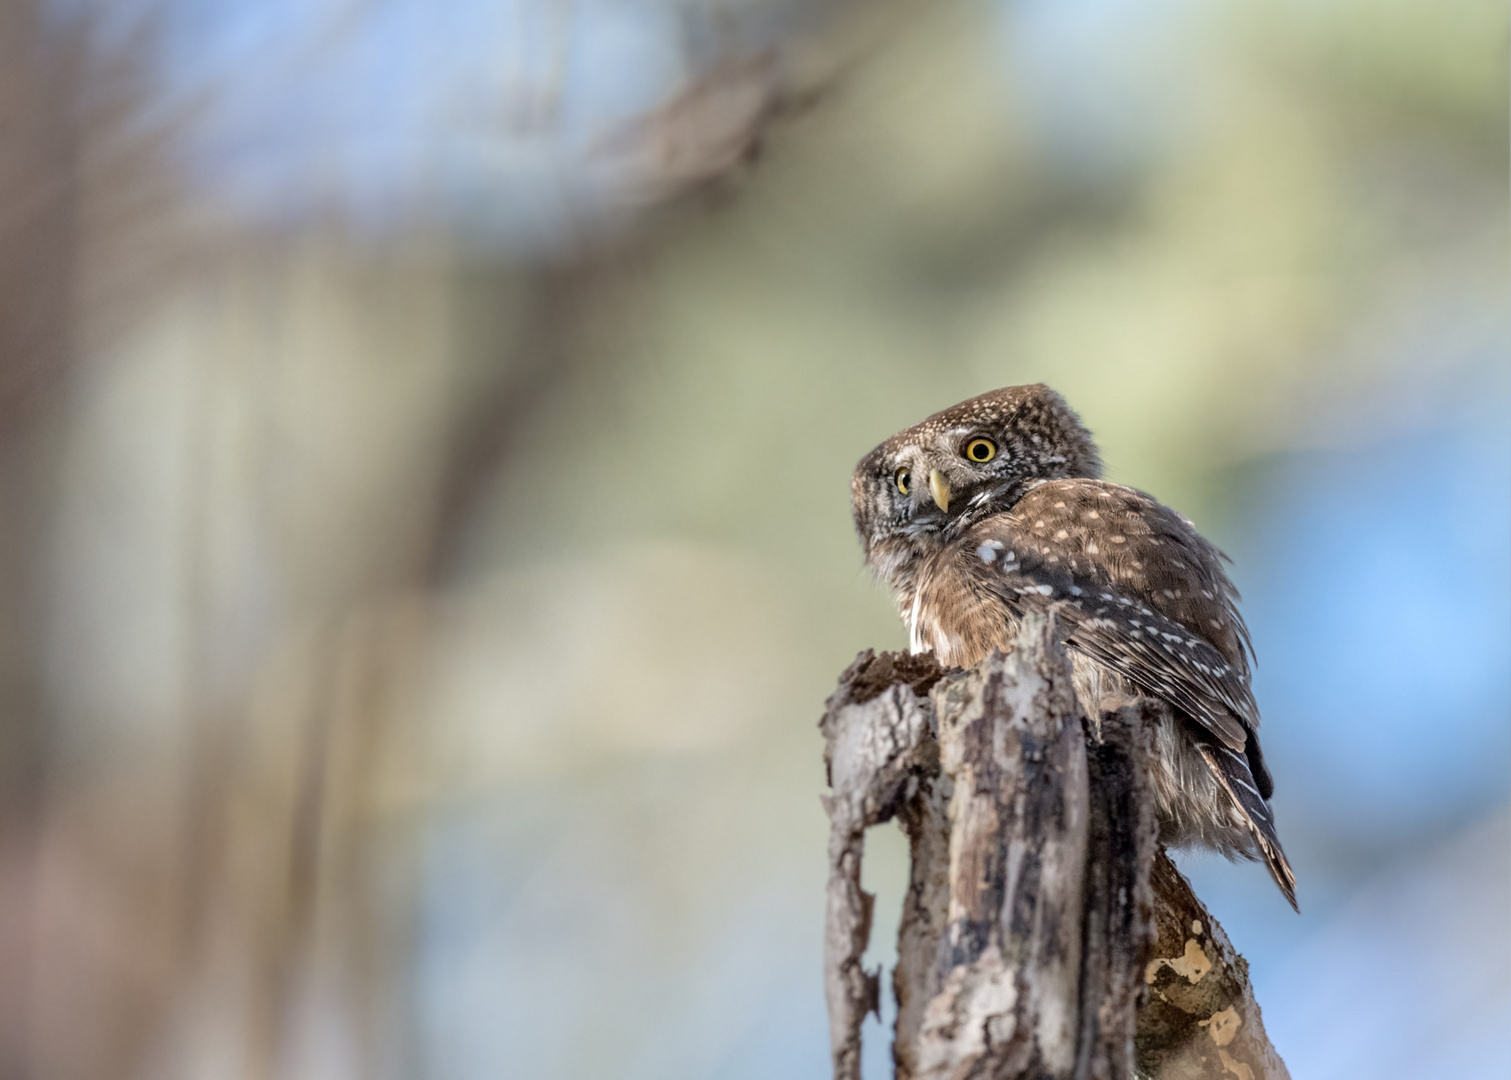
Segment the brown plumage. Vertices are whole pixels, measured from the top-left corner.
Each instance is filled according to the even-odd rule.
[[[1170,706],[1156,733],[1158,764],[1154,778],[1163,840],[1175,846],[1201,844],[1231,856],[1262,858],[1294,907],[1294,878],[1279,842],[1268,803],[1274,789],[1255,734],[1260,718],[1250,687],[1252,647],[1219,551],[1199,535],[1189,521],[1140,491],[1100,481],[1100,461],[1090,435],[1056,392],[1038,385],[999,389],[939,413],[889,439],[860,462],[851,483],[856,526],[870,567],[893,588],[915,652],[932,651],[946,665],[966,667],[1011,642],[1022,614],[1053,609],[1065,626],[1082,705],[1093,718],[1113,698],[1134,694],[1158,698]]]

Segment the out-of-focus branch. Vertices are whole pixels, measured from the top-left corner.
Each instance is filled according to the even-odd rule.
[[[581,263],[539,270],[530,285],[530,313],[508,356],[497,358],[484,385],[459,408],[437,480],[434,509],[421,562],[423,584],[442,584],[462,558],[468,534],[504,464],[517,449],[529,420],[553,390],[575,370],[570,337],[578,326],[593,269]]]
[[[81,187],[78,111],[81,91],[77,50],[51,30],[41,4],[18,0],[0,0],[0,1076],[25,1077],[34,1074],[32,1019],[38,966],[36,906],[40,820],[51,734],[41,652],[47,544],[59,387],[72,358],[78,289]]]

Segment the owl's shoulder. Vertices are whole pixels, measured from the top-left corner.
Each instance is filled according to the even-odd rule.
[[[1066,478],[1041,482],[1028,490],[1007,512],[1014,519],[1032,523],[1042,518],[1048,521],[1098,523],[1093,527],[1104,528],[1115,523],[1145,523],[1139,532],[1176,529],[1194,532],[1194,527],[1183,517],[1144,491],[1103,480],[1086,478]]]
[[[1231,588],[1222,567],[1227,557],[1200,534],[1191,521],[1146,492],[1101,480],[1076,478],[1048,481],[1032,488],[1005,515],[999,515],[998,525],[1095,554],[1118,556],[1136,551],[1149,556],[1153,565],[1169,565],[1180,569],[1188,558],[1195,569],[1223,583],[1224,592]]]
[[[1010,563],[996,560],[981,572],[988,575],[1000,564],[1051,586],[1057,592],[1074,586],[1123,597],[1149,608],[1211,642],[1245,679],[1252,650],[1247,629],[1237,609],[1238,594],[1223,568],[1224,556],[1198,533],[1190,521],[1144,492],[1099,480],[1071,479],[1050,481],[1034,487],[1008,511],[981,522],[962,545],[972,551],[988,550],[993,543],[1016,555]]]

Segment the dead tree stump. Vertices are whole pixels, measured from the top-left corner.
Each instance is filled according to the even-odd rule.
[[[1131,1080],[1135,1076],[1161,1080],[1289,1080],[1284,1066],[1268,1043],[1242,960],[1158,845],[1148,766],[1156,702],[1139,700],[1087,722],[1073,692],[1070,663],[1051,618],[1030,617],[1011,654],[994,654],[969,672],[944,672],[928,657],[864,652],[842,676],[822,721],[831,794],[824,801],[831,820],[824,972],[835,1080],[860,1080],[860,1031],[865,1014],[880,1011],[880,973],[863,969],[875,899],[860,887],[866,828],[896,818],[910,840],[911,865],[892,982],[898,1008],[893,1047],[896,1080]]]

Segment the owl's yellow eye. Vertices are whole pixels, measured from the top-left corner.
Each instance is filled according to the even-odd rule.
[[[900,468],[895,475],[895,481],[898,491],[905,495],[910,493],[911,482],[911,473],[909,469],[905,468]]]
[[[964,450],[965,456],[970,460],[977,463],[984,463],[993,460],[997,454],[997,445],[989,439],[983,438],[976,438],[967,443]]]

